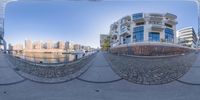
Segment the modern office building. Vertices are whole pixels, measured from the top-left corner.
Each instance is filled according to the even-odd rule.
[[[79,44],[74,44],[74,50],[80,50],[81,49],[81,45]]]
[[[57,43],[58,49],[63,49],[64,50],[65,49],[65,45],[64,41],[60,41]]]
[[[108,39],[109,35],[110,34],[100,34],[100,46],[102,49],[104,41],[107,39]]]
[[[0,47],[3,47],[5,53],[6,51],[6,47],[7,49],[6,45],[7,45],[5,40],[4,37],[4,26],[5,12],[6,4],[13,1],[18,1],[16,0],[0,0]]]
[[[45,44],[45,49],[53,49],[54,48],[53,41],[49,40],[51,41],[47,41]]]
[[[12,51],[19,51],[23,50],[23,45],[22,44],[18,44],[14,45],[9,44],[9,50]]]
[[[25,49],[29,50],[33,49],[33,45],[31,40],[25,40]]]
[[[110,27],[110,37],[111,35],[110,43],[111,41],[110,46],[112,47],[117,46],[123,44],[135,43],[142,42],[162,42],[173,43],[177,43],[176,38],[176,33],[175,35],[177,20],[176,22],[177,17],[176,15],[168,13],[162,13],[164,14],[158,13],[137,13],[135,14],[129,15],[124,17],[113,23]]]
[[[67,52],[71,52],[74,51],[74,43],[72,42],[66,41],[65,44],[65,48]]]
[[[38,41],[34,42],[34,49],[42,49],[42,45],[41,41]]]
[[[179,30],[177,30],[178,44],[183,45],[181,46],[186,46],[190,47],[195,48],[199,45],[197,44],[198,40],[198,36],[195,32],[193,28],[194,27],[186,27],[184,28],[183,28]]]

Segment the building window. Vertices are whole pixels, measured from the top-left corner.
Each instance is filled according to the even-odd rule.
[[[143,13],[136,13],[138,14],[133,14],[132,17],[133,20],[143,18]]]
[[[120,30],[121,33],[128,31],[129,31],[129,27],[131,26],[127,26],[121,25]]]
[[[162,22],[160,21],[149,21],[149,24],[155,24],[162,25]]]
[[[0,39],[0,45],[4,44],[3,43],[3,40]]]
[[[129,34],[127,37],[126,35],[123,39],[123,44],[127,44],[130,43],[131,36]]]
[[[172,28],[172,25],[165,23],[165,26]]]
[[[146,23],[144,22],[139,22],[135,24],[139,26],[140,25],[144,25]]]
[[[173,30],[169,28],[165,28],[165,38],[166,42],[168,42],[173,43],[174,41],[174,34]]]
[[[135,27],[133,30],[133,42],[142,42],[144,39],[144,26],[138,26],[140,27]]]
[[[149,32],[149,41],[158,41],[156,42],[160,41],[160,33],[156,32]]]

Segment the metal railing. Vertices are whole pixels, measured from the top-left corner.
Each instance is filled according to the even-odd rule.
[[[90,61],[91,61],[96,53],[97,52],[94,52],[88,55],[67,63],[63,62],[64,63],[46,63],[46,64],[34,62],[32,61],[28,61],[27,59],[23,59],[19,57],[18,57],[8,54],[8,58],[13,65],[15,65],[16,69],[16,70],[20,70],[20,72],[24,72],[28,74],[40,77],[47,78],[51,78],[64,77],[69,75],[76,76],[76,74],[79,75],[85,68],[84,66]],[[80,70],[80,73],[79,72]]]
[[[62,56],[62,57],[58,55],[58,57],[50,57],[52,58],[46,57],[30,56],[18,54],[13,55],[11,54],[7,54],[10,56],[14,58],[16,59],[14,60],[19,60],[24,62],[29,63],[36,65],[38,64],[43,65],[53,65],[66,64],[72,62],[91,55],[96,52],[91,52],[87,53],[79,54],[81,53],[74,54],[76,53],[70,54],[64,54],[64,56]]]

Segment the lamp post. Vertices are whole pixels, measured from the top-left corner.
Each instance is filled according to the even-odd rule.
[[[1,0],[0,3],[0,46],[3,46],[4,51],[6,54],[7,44],[4,38],[4,26],[5,14],[5,10],[6,6],[9,2],[18,1],[16,0]]]

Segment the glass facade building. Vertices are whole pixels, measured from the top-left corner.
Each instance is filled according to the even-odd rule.
[[[159,42],[160,40],[160,33],[156,32],[149,32],[149,41],[155,42]]]
[[[132,19],[134,20],[138,19],[143,18],[143,13],[137,13],[132,15]]]
[[[177,16],[169,13],[136,13],[134,14],[123,17],[117,21],[112,24],[110,29],[111,43],[110,41],[111,45],[110,46],[112,47],[125,44],[128,44],[141,42],[145,43],[154,42],[152,43],[158,42],[177,43],[175,31],[176,31],[176,27],[177,21],[176,22]]]
[[[144,26],[141,26],[133,28],[133,42],[140,42],[144,41]]]
[[[4,49],[3,47],[5,53],[7,48],[6,45],[7,45],[5,40],[4,39],[4,22],[5,12],[6,4],[13,1],[18,1],[16,0],[0,0],[0,45],[3,45]]]
[[[173,30],[169,28],[165,28],[165,41],[168,42],[173,43],[174,41],[174,31]]]

